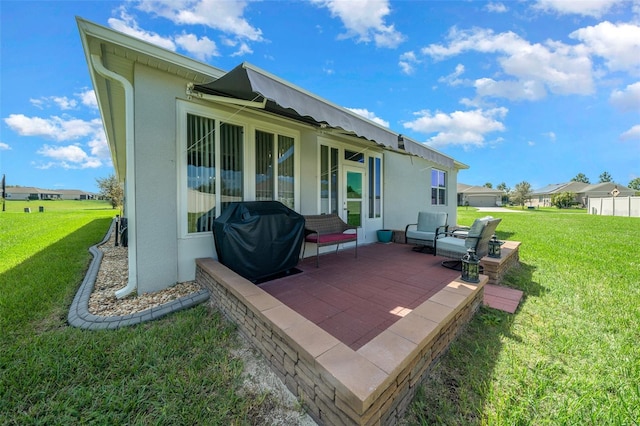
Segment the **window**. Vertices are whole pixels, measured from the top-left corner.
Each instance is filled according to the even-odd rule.
[[[338,213],[338,149],[321,144],[321,161],[320,168],[321,172],[320,185],[320,193],[321,201],[320,212],[323,214]]]
[[[243,135],[244,131],[243,127],[226,123],[221,123],[214,119],[191,114],[187,114],[186,120],[187,168],[187,231],[191,233],[212,231],[212,221],[230,202],[243,200]],[[216,159],[216,143],[220,146],[220,158]],[[220,212],[216,212],[217,201],[220,201]],[[216,167],[219,160],[219,171]],[[220,187],[216,187],[219,179]]]
[[[431,176],[431,201],[432,205],[446,205],[446,172],[436,169],[432,169]]]
[[[207,232],[212,230],[212,222],[215,217],[216,194],[215,175],[215,120],[203,117],[187,114],[187,181],[188,191],[187,200],[188,232]]]
[[[255,162],[256,166],[255,175],[256,200],[260,201],[267,200],[277,200],[293,210],[295,206],[294,138],[256,130],[255,135]],[[274,144],[277,139],[277,146]]]
[[[373,157],[369,157],[368,171],[369,179],[369,218],[381,218],[381,213],[381,158]]]
[[[364,164],[364,153],[347,150],[344,151],[344,156],[345,160],[350,161],[356,162]]]
[[[220,154],[221,158],[220,173],[221,186],[220,190],[221,194],[221,208],[220,213],[232,202],[243,201],[244,196],[243,191],[243,177],[244,173],[243,160],[243,135],[244,131],[243,127],[226,123],[220,124]]]

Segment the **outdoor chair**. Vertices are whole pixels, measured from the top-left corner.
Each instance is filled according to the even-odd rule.
[[[453,236],[455,231],[450,233],[443,237],[437,239],[435,251],[436,255],[449,258],[455,260],[449,261],[443,261],[442,265],[451,269],[461,269],[461,260],[469,248],[473,248],[479,260],[488,254],[488,244],[495,232],[498,225],[502,220],[499,218],[486,217],[484,218],[476,219],[467,232],[466,238],[460,238],[460,236]]]
[[[435,248],[435,240],[441,234],[445,234],[448,228],[447,221],[449,215],[445,212],[432,212],[422,211],[418,213],[418,223],[406,225],[405,232],[406,243],[417,245],[412,249],[416,251],[421,251],[426,248]]]

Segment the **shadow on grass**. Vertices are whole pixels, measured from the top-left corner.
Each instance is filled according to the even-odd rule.
[[[449,349],[433,366],[420,386],[415,397],[406,414],[406,419],[409,424],[451,424],[486,424],[485,403],[494,375],[494,369],[503,347],[503,342],[510,340],[521,341],[511,330],[515,317],[522,309],[528,297],[536,297],[546,292],[545,288],[531,279],[536,267],[522,263],[509,272],[503,281],[503,285],[524,291],[524,297],[516,313],[512,314],[483,306],[452,343]]]
[[[66,236],[31,256],[16,266],[0,275],[0,335],[21,334],[28,333],[32,328],[28,324],[50,318],[57,322],[66,320],[66,309],[70,305],[78,286],[82,281],[92,257],[88,249],[102,239],[109,228],[112,218],[101,218],[92,220]]]

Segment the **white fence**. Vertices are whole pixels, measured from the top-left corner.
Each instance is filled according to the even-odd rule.
[[[640,197],[636,196],[632,197],[617,197],[595,198],[588,198],[588,206],[587,206],[589,214],[615,216],[636,217],[640,217]]]

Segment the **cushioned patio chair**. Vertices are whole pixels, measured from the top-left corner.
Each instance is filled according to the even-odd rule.
[[[488,244],[501,220],[500,218],[485,217],[485,218],[476,219],[469,229],[465,238],[455,237],[453,233],[447,233],[448,235],[437,239],[435,251],[436,255],[453,259],[453,261],[442,261],[443,266],[453,269],[459,269],[461,265],[460,262],[462,258],[467,252],[468,248],[473,248],[479,260],[488,254]]]
[[[425,248],[434,248],[436,238],[441,234],[446,233],[448,226],[447,221],[449,215],[445,212],[432,212],[422,211],[418,213],[418,219],[417,223],[407,225],[405,229],[406,244],[415,244],[414,250],[421,251]]]

